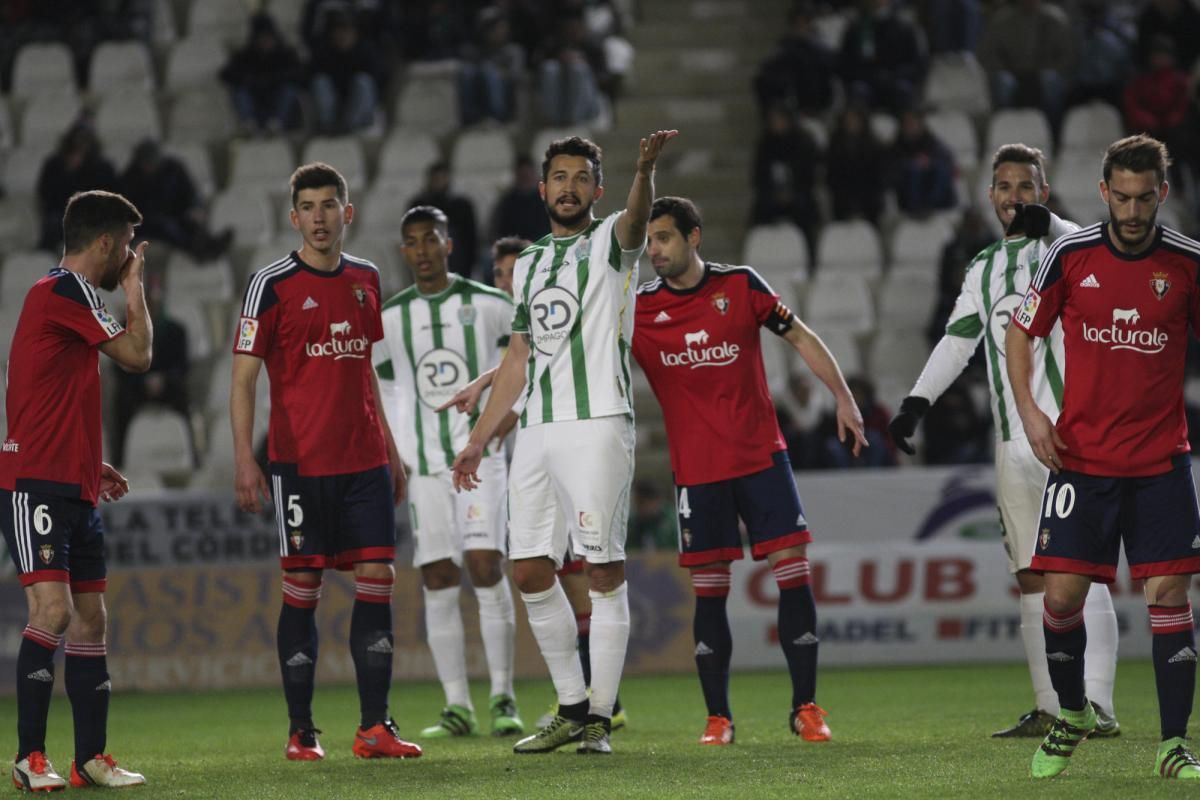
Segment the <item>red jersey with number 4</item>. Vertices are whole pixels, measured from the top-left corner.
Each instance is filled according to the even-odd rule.
[[[256,272],[248,283],[234,344],[234,352],[263,358],[270,384],[269,458],[273,462],[296,465],[301,476],[323,476],[365,471],[388,463],[386,447],[375,406],[370,357],[372,343],[382,338],[379,270],[370,262],[344,254],[338,268],[326,273],[308,266],[294,253]]]
[[[1200,330],[1200,243],[1160,225],[1148,250],[1132,257],[1114,248],[1106,223],[1098,223],[1056,240],[1045,257],[1013,319],[1018,326],[1034,336],[1047,336],[1057,318],[1063,321],[1066,366],[1062,412],[1055,426],[1067,449],[1060,456],[1065,469],[1100,476],[1145,476],[1170,472],[1172,456],[1189,451],[1183,392],[1189,330]]]
[[[109,314],[96,289],[81,275],[59,267],[35,283],[26,296],[11,344],[6,400],[7,434],[0,451],[0,488],[12,491],[28,491],[79,499],[95,504],[99,493],[100,466],[102,461],[101,398],[97,345],[124,335],[122,324]]]
[[[750,267],[705,263],[705,275],[697,286],[687,290],[674,290],[659,278],[638,288],[632,351],[662,406],[676,485],[688,486],[730,479],[771,468],[773,454],[786,448],[767,385],[761,351],[760,327],[766,327],[781,336],[792,327],[793,314],[760,276]]]

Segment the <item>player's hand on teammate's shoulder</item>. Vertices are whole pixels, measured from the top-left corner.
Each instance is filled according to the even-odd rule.
[[[865,428],[863,418],[859,409],[852,399],[838,400],[836,412],[838,427],[838,440],[844,443],[848,434],[853,437],[852,453],[855,457],[859,456],[864,447],[870,447],[865,435]]]
[[[239,509],[248,513],[260,513],[263,508],[263,501],[268,500],[270,496],[269,489],[266,479],[259,465],[253,459],[237,461],[235,469],[235,495]]]
[[[679,130],[659,130],[647,137],[640,140],[639,154],[637,164],[637,169],[644,174],[648,174],[654,167],[657,159],[668,141],[678,136]]]
[[[119,500],[129,492],[130,487],[127,479],[118,471],[108,463],[102,461],[100,475],[100,498],[107,502],[113,502]]]

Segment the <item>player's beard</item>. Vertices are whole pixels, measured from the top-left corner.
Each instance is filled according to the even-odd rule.
[[[1110,224],[1114,235],[1121,244],[1130,248],[1135,248],[1145,243],[1148,237],[1154,234],[1157,215],[1157,207],[1147,220],[1136,220],[1144,224],[1141,237],[1137,239],[1127,238],[1123,233],[1123,223],[1117,220],[1110,207]],[[1124,220],[1125,223],[1135,220]]]
[[[590,202],[585,205],[581,204],[578,211],[569,216],[564,215],[557,212],[555,205],[546,204],[547,214],[552,221],[560,226],[569,230],[579,227],[590,216],[593,203]]]
[[[112,292],[119,286],[127,256],[123,258],[114,251],[108,262],[99,282],[99,288],[105,291]]]

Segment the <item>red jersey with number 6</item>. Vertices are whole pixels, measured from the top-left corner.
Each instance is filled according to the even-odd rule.
[[[102,447],[101,396],[97,345],[124,335],[122,324],[109,314],[96,289],[82,275],[59,267],[35,283],[26,296],[13,337],[7,373],[8,382],[6,397],[7,434],[0,451],[0,488],[12,491],[27,491],[79,499],[95,504],[98,496]]]
[[[1113,245],[1107,223],[1099,223],[1058,239],[1049,249],[1012,321],[1033,336],[1047,336],[1056,320],[1062,319],[1066,362],[1062,412],[1055,425],[1067,449],[1060,456],[1065,469],[1097,476],[1146,476],[1170,472],[1172,457],[1189,451],[1183,392],[1189,331],[1200,331],[1200,243],[1159,225],[1148,249],[1137,255],[1124,254]]]
[[[771,468],[773,454],[786,448],[769,392],[762,359],[760,327],[782,336],[792,327],[793,315],[767,283],[751,267],[706,263],[704,275],[698,286],[685,290],[672,289],[660,277],[638,288],[632,351],[662,406],[676,485],[689,486],[731,479]]]
[[[269,457],[272,462],[296,465],[300,476],[323,476],[362,472],[388,463],[387,451],[375,405],[370,354],[372,343],[382,338],[379,270],[370,262],[344,254],[338,268],[326,273],[308,266],[294,253],[256,272],[249,281],[234,342],[234,352],[264,359],[270,385]]]

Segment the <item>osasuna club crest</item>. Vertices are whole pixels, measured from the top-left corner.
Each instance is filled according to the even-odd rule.
[[[1171,287],[1171,283],[1166,272],[1154,272],[1149,282],[1151,289],[1158,300],[1162,300]]]
[[[52,545],[48,544],[43,544],[39,546],[39,556],[44,564],[49,565],[53,559],[54,555],[54,550]]]
[[[290,535],[290,540],[294,549],[298,551],[303,548],[304,538],[302,531],[298,530],[293,530]]]
[[[360,306],[360,307],[365,305],[366,295],[365,289],[359,285],[354,285],[352,288],[352,292],[355,299]]]
[[[712,305],[720,314],[725,315],[729,308],[730,303],[728,298],[724,292],[717,292],[712,299]]]
[[[1047,528],[1043,528],[1039,537],[1041,548],[1043,551],[1047,549],[1050,541],[1050,530]]]

